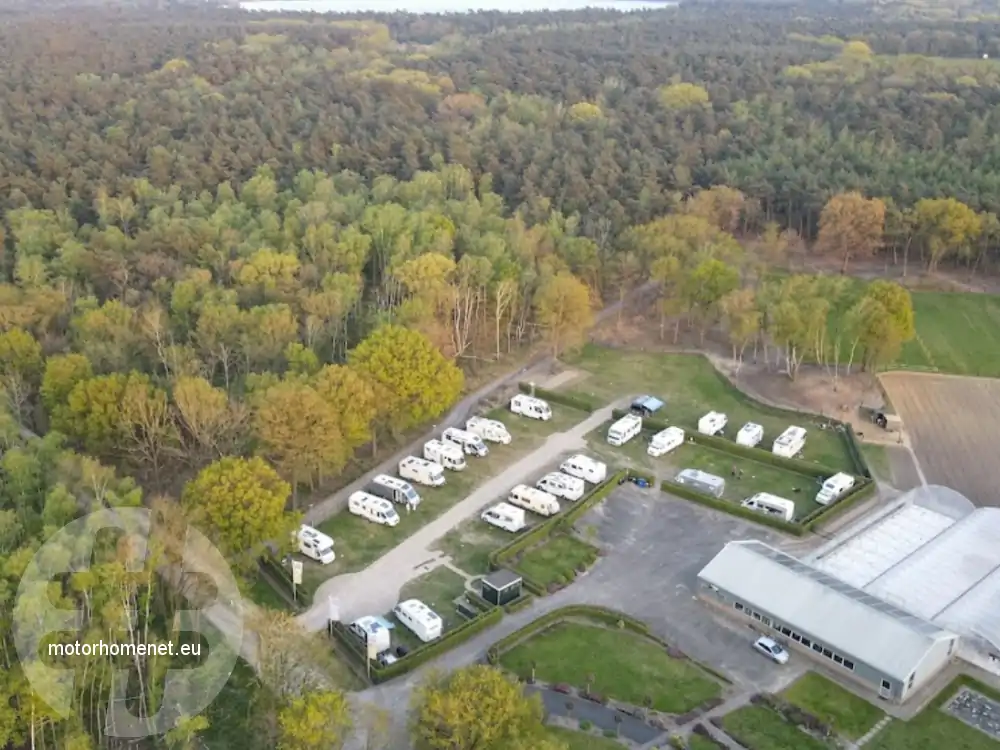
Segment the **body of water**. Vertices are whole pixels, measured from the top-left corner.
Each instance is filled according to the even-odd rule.
[[[626,11],[655,9],[674,6],[677,2],[652,2],[648,0],[252,0],[248,2],[240,2],[240,7],[249,11],[339,13],[380,13],[407,12],[419,14],[426,13],[463,13],[480,11],[532,12],[537,11],[565,11],[595,8]]]

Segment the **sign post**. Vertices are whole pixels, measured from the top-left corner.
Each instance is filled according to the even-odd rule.
[[[331,595],[328,599],[328,631],[332,637],[333,623],[339,620],[339,608]]]
[[[377,656],[377,648],[374,639],[372,639],[367,642],[367,671],[369,682],[371,678],[371,663]]]
[[[303,564],[301,561],[294,561],[293,559],[292,564],[293,599],[297,601],[297,587],[302,584]]]

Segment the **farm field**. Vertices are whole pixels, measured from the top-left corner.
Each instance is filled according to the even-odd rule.
[[[781,694],[784,699],[808,712],[829,726],[839,734],[851,740],[855,740],[865,735],[884,715],[880,709],[817,673],[809,672],[797,680]]]
[[[953,488],[980,506],[1000,504],[996,491],[996,472],[997,436],[1000,432],[1000,380],[917,373],[892,372],[881,375],[880,379],[904,425],[927,481]]]
[[[904,368],[936,370],[945,373],[990,377],[1000,377],[1000,296],[980,294],[928,292],[912,292],[917,336],[905,345],[896,364]]]

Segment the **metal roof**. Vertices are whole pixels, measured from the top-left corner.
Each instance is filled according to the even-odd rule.
[[[522,581],[522,577],[506,569],[499,569],[482,578],[484,584],[497,591],[505,589]]]
[[[633,406],[637,406],[645,409],[651,412],[655,412],[664,406],[664,401],[648,395],[644,395],[636,398],[632,403]]]
[[[919,664],[936,641],[956,637],[947,631],[759,541],[729,542],[698,575],[701,580],[731,594],[745,603],[765,610],[784,624],[800,629],[828,647],[900,680],[905,680]]]

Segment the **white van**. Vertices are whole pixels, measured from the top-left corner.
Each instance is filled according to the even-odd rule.
[[[700,419],[698,425],[698,429],[700,433],[711,436],[719,434],[725,427],[728,420],[726,414],[715,412],[709,412]]]
[[[567,458],[560,466],[561,472],[584,480],[593,484],[598,484],[604,481],[607,477],[607,466],[603,463],[580,454]]]
[[[736,443],[746,447],[755,447],[762,441],[764,433],[763,427],[760,424],[748,422],[739,431],[736,438]]]
[[[427,486],[437,487],[445,484],[444,468],[439,464],[422,458],[409,456],[400,461],[397,472],[405,479]]]
[[[524,510],[502,502],[484,511],[481,515],[482,520],[498,528],[514,533],[521,531],[526,525]]]
[[[411,599],[399,603],[392,612],[396,619],[410,630],[423,642],[428,642],[441,636],[443,625],[441,617],[419,600]]]
[[[513,413],[528,417],[545,421],[551,420],[552,412],[548,403],[543,400],[524,394],[517,394],[512,399],[510,403],[510,409]]]
[[[463,450],[453,443],[433,439],[424,444],[423,454],[425,459],[439,464],[445,468],[456,471],[460,471],[466,469],[466,463]]]
[[[364,616],[350,624],[348,630],[366,646],[369,642],[374,644],[376,653],[388,650],[391,646],[391,639],[390,630],[382,623],[381,619],[373,616]]]
[[[300,553],[324,565],[334,562],[335,558],[333,539],[327,535],[312,527],[305,525],[301,525],[297,533],[298,548]]]
[[[610,445],[618,447],[623,445],[641,432],[642,428],[642,418],[634,414],[628,414],[615,422],[610,426],[607,436],[607,441]]]
[[[375,523],[392,527],[398,525],[400,519],[398,514],[390,501],[372,495],[363,491],[357,491],[348,498],[348,510],[351,514],[359,516]]]
[[[685,432],[681,427],[671,426],[657,433],[653,436],[647,449],[647,453],[652,457],[660,457],[682,445],[685,440]]]
[[[420,497],[409,483],[399,478],[384,474],[379,474],[366,486],[365,491],[371,494],[398,504],[407,505],[415,509],[420,503]]]
[[[576,501],[584,495],[586,488],[583,479],[559,472],[553,472],[544,476],[536,483],[536,487],[554,496],[563,498],[570,501]]]
[[[786,521],[792,521],[795,513],[795,506],[792,501],[763,492],[755,494],[751,497],[746,499],[741,503],[742,507],[779,517]]]
[[[507,445],[511,443],[512,437],[506,427],[502,422],[482,417],[470,417],[466,423],[466,430],[488,441]]]
[[[856,478],[850,474],[844,473],[838,473],[825,480],[815,499],[817,503],[824,505],[828,505],[834,502],[852,489],[856,482]]]
[[[463,450],[465,454],[480,457],[488,456],[489,450],[479,435],[463,430],[456,428],[446,428],[443,433],[443,441],[452,443],[458,446]]]
[[[542,490],[520,484],[512,488],[508,496],[508,502],[513,505],[518,506],[540,515],[548,517],[557,514],[560,509],[557,499],[551,494]]]
[[[772,452],[776,455],[788,458],[793,458],[803,450],[806,440],[806,429],[796,426],[790,426],[780,435],[774,440]]]

